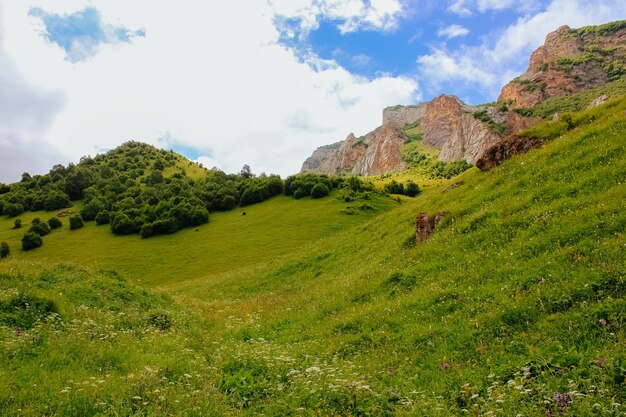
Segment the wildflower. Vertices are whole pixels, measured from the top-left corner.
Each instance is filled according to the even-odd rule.
[[[459,370],[461,369],[461,365],[460,363],[456,363],[455,366],[456,369]]]
[[[599,321],[598,321],[601,326],[605,326],[607,323],[608,322],[604,319],[599,319]]]
[[[393,374],[393,366],[389,365],[387,368],[387,374],[388,376],[392,376]]]
[[[22,329],[19,327],[17,327],[16,330],[16,337],[17,337],[21,336],[22,332]]]
[[[448,370],[450,368],[450,364],[447,362],[443,362],[442,366],[443,370]]]

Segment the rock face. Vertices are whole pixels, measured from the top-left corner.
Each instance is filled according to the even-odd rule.
[[[452,96],[441,95],[427,104],[424,116],[421,120],[421,125],[424,136],[424,143],[441,149],[439,159],[445,162],[463,160],[473,163],[478,159],[483,152],[498,141],[499,137],[487,126],[467,111],[472,110],[457,98]]]
[[[301,172],[314,172],[332,175],[339,174],[375,175],[406,169],[400,151],[406,137],[403,131],[406,125],[419,122],[423,135],[423,143],[441,149],[439,160],[446,162],[462,160],[476,164],[483,169],[489,169],[512,155],[525,152],[538,145],[513,135],[518,131],[534,125],[539,119],[525,117],[513,111],[501,111],[502,106],[492,107],[484,106],[476,107],[468,106],[454,96],[441,95],[429,103],[423,103],[413,106],[396,106],[383,109],[383,125],[359,139],[352,134],[343,142],[318,148],[303,164]],[[549,34],[544,44],[532,54],[527,72],[504,86],[498,100],[502,104],[506,104],[509,110],[532,107],[549,98],[562,96],[602,85],[610,81],[626,76],[626,20],[598,26],[575,29],[564,26]],[[594,105],[605,101],[606,97],[600,97]]]
[[[593,26],[580,29],[571,29],[567,26],[563,26],[548,35],[544,45],[540,47],[532,54],[527,72],[504,86],[497,101],[509,103],[511,109],[532,107],[551,97],[559,97],[596,87],[623,76],[626,72],[624,68],[626,61],[626,20],[599,26]]]
[[[400,149],[406,137],[401,130],[391,125],[384,125],[360,138],[356,138],[352,133],[342,142],[335,144],[332,148],[326,147],[318,148],[311,157],[306,160],[302,168],[302,172],[314,172],[332,175],[344,174],[367,175],[377,175],[383,173],[403,170],[406,167],[402,159]]]
[[[426,106],[425,102],[414,106],[398,106],[388,107],[383,110],[383,126],[390,125],[400,129],[402,129],[408,124],[414,123],[422,118],[425,112]]]
[[[440,222],[448,213],[440,212],[433,216],[429,215],[423,212],[417,215],[416,220],[416,242],[425,242],[430,236],[434,231],[436,227]]]
[[[480,158],[476,161],[476,165],[480,170],[485,171],[489,170],[499,165],[504,161],[515,155],[522,154],[542,145],[540,140],[513,135],[508,138],[499,142],[486,150]]]
[[[327,161],[333,157],[335,153],[340,147],[343,142],[337,142],[337,143],[329,145],[322,146],[316,149],[311,156],[304,161],[302,168],[302,172],[315,172],[323,168],[327,163]]]

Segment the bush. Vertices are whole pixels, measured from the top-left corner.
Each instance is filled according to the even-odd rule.
[[[315,198],[319,198],[324,197],[329,195],[330,191],[328,187],[325,184],[321,183],[317,183],[311,190],[311,197]]]
[[[14,222],[14,227],[12,228],[17,229],[21,228],[22,224],[22,223],[21,219],[16,219]]]
[[[21,241],[22,243],[22,249],[25,251],[31,250],[42,246],[43,241],[40,235],[36,233],[28,231],[23,237]]]
[[[412,181],[408,181],[407,186],[406,184],[405,191],[406,195],[410,197],[414,197],[421,192],[418,185]]]
[[[104,205],[99,199],[94,199],[84,205],[80,212],[80,214],[85,221],[89,221],[95,219],[98,213],[104,210]]]
[[[51,229],[56,229],[62,227],[62,222],[59,218],[55,217],[52,217],[47,221],[48,225]]]
[[[110,213],[106,210],[99,212],[95,217],[95,221],[97,225],[102,225],[111,223],[110,222]]]
[[[18,215],[24,213],[25,209],[23,205],[18,203],[6,203],[4,206],[4,214],[8,215],[10,217],[14,217]]]
[[[51,211],[60,209],[70,207],[71,205],[68,195],[61,191],[57,191],[51,193],[46,196],[43,202],[43,208],[48,211]]]
[[[75,214],[69,218],[70,228],[70,230],[75,230],[83,227],[84,225],[82,216],[79,214]]]
[[[32,225],[32,226],[29,230],[29,232],[35,233],[42,237],[48,235],[51,231],[51,229],[47,223],[37,222]]]
[[[1,242],[0,245],[0,259],[2,258],[6,258],[10,253],[10,250],[9,245],[5,242]]]
[[[172,218],[165,219],[160,219],[148,224],[144,224],[141,229],[140,234],[142,238],[146,238],[154,236],[160,234],[169,234],[174,233],[178,230],[178,226],[176,220]]]
[[[131,220],[129,216],[124,213],[116,215],[111,224],[111,229],[114,234],[123,234],[121,235],[137,233],[141,229],[135,223],[135,222]]]

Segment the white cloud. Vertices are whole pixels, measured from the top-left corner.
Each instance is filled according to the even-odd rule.
[[[276,16],[298,20],[299,29],[305,35],[318,27],[321,20],[335,20],[340,22],[338,28],[343,34],[360,30],[390,30],[395,28],[399,19],[404,13],[404,6],[402,0],[291,0],[287,1],[279,0],[268,0]]]
[[[437,35],[440,37],[446,37],[451,40],[452,38],[465,36],[470,33],[469,29],[457,24],[453,24],[446,27],[443,27],[438,30]]]
[[[514,8],[519,12],[527,13],[538,8],[541,4],[541,0],[452,0],[449,5],[448,10],[461,16],[468,16],[477,11],[483,13],[490,11],[499,11]]]
[[[381,109],[388,105],[414,102],[418,93],[417,83],[409,78],[384,76],[371,80],[353,75],[332,61],[323,61],[311,53],[303,58],[277,42],[279,34],[274,24],[274,10],[261,1],[229,2],[196,2],[189,0],[175,3],[150,0],[116,0],[59,2],[55,0],[0,1],[3,5],[1,18],[7,35],[3,43],[18,72],[31,83],[53,91],[62,90],[67,100],[55,119],[48,117],[49,124],[42,125],[38,137],[76,160],[81,156],[112,148],[127,140],[140,140],[158,145],[165,131],[186,146],[208,151],[205,155],[227,171],[236,172],[247,162],[255,172],[290,174],[298,171],[301,163],[315,147],[344,138],[351,131],[365,133],[380,124]],[[104,21],[130,28],[145,28],[146,38],[136,38],[133,44],[101,44],[97,55],[82,63],[74,64],[65,60],[65,51],[38,35],[41,23],[27,14],[31,6],[58,13],[73,13],[88,5],[98,7]],[[368,24],[382,26],[397,2],[370,2],[372,10],[366,13]],[[340,7],[342,2],[324,1],[316,5],[346,16],[357,16],[347,5]],[[4,151],[0,156],[0,165],[7,163]],[[293,0],[306,5],[307,1]]]
[[[463,46],[451,51],[441,47],[433,47],[432,53],[418,57],[419,75],[424,84],[435,91],[451,84],[460,89],[464,85],[467,90],[480,91],[483,96],[490,96],[495,99],[503,85],[512,78],[525,70],[531,53],[543,43],[547,34],[565,24],[575,27],[598,24],[626,17],[626,2],[622,0],[552,0],[546,8],[538,13],[526,15],[520,18],[512,25],[502,32],[488,37],[478,46]],[[498,2],[488,2],[493,6]]]
[[[59,92],[52,92],[34,85],[26,80],[19,73],[12,60],[1,46],[2,34],[0,34],[0,182],[12,182],[18,180],[22,172],[40,173],[45,172],[56,162],[61,162],[66,158],[54,147],[43,140],[44,135],[63,105],[63,95]]]

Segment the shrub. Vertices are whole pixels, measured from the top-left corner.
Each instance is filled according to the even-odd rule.
[[[6,203],[4,206],[4,214],[8,215],[10,217],[14,217],[18,215],[24,213],[25,209],[23,205],[18,203]]]
[[[17,229],[21,228],[22,224],[22,223],[21,219],[15,219],[14,223],[14,227],[12,228]]]
[[[80,212],[81,217],[82,216],[83,220],[87,221],[94,220],[100,211],[104,210],[104,205],[99,199],[95,198],[83,206]]]
[[[418,185],[412,181],[408,181],[406,185],[405,190],[406,195],[410,197],[414,197],[421,192]]]
[[[61,191],[56,191],[51,193],[46,196],[43,202],[43,208],[48,211],[51,211],[60,209],[70,207],[71,205],[68,195]]]
[[[324,184],[322,183],[318,183],[312,188],[311,193],[311,197],[316,198],[320,198],[329,195],[330,191],[328,187]]]
[[[56,229],[62,227],[62,222],[59,218],[55,217],[51,217],[47,222],[50,229]]]
[[[116,215],[111,224],[111,228],[114,234],[128,234],[137,233],[140,229],[140,227],[136,225],[134,221],[132,221],[128,215],[124,213],[121,213]]]
[[[10,253],[10,249],[9,245],[5,242],[1,242],[0,245],[0,259],[2,258],[6,258]]]
[[[48,235],[51,231],[51,229],[47,223],[38,222],[33,224],[31,228],[30,227],[29,232],[35,233],[42,237]]]
[[[84,225],[82,216],[79,214],[75,214],[69,218],[70,228],[70,230],[75,230],[83,227]]]
[[[22,243],[22,249],[25,251],[31,250],[42,246],[42,239],[40,235],[36,233],[28,231],[23,237],[21,241]]]
[[[111,223],[110,222],[110,214],[108,211],[104,210],[100,212],[95,216],[95,221],[97,225],[102,225]]]
[[[176,220],[172,218],[168,218],[166,219],[160,219],[155,221],[151,223],[145,224],[141,227],[140,234],[142,238],[146,238],[154,236],[160,234],[169,234],[174,233],[178,230],[178,226]]]

